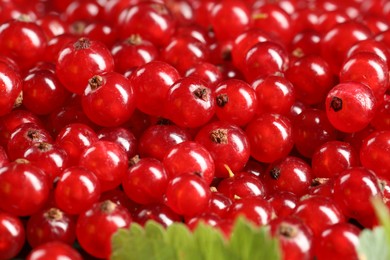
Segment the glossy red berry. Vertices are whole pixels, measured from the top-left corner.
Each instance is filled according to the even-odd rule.
[[[359,240],[360,230],[355,226],[351,224],[347,223],[340,223],[333,225],[323,231],[318,239],[315,249],[315,255],[318,260],[333,259],[359,259],[358,253],[356,249],[359,244]]]
[[[112,47],[111,52],[114,59],[115,65],[115,72],[123,73],[132,68],[136,68],[154,60],[158,58],[159,54],[158,50],[156,46],[150,42],[144,39],[138,34],[135,34],[130,36],[125,40],[117,43]]]
[[[125,151],[126,152],[129,159],[133,157],[137,154],[137,145],[138,141],[137,139],[131,131],[123,127],[115,127],[113,128],[103,128],[97,132],[99,140],[104,140],[114,142],[120,145]]]
[[[214,116],[216,103],[215,103],[214,94],[207,84],[207,83],[199,79],[190,77],[184,77],[174,83],[167,93],[165,110],[169,119],[177,125],[182,127],[193,128],[200,127],[206,123]]]
[[[138,34],[143,38],[151,42],[157,46],[164,46],[170,42],[175,30],[175,21],[170,11],[164,3],[155,2],[151,1],[152,2],[141,2],[130,6],[122,11],[118,19],[119,33],[119,39],[125,39],[134,34]]]
[[[275,193],[269,196],[268,195],[268,200],[270,203],[275,212],[275,215],[279,218],[283,218],[288,216],[292,214],[295,208],[298,203],[298,197],[294,194],[290,192],[285,192],[281,192]]]
[[[297,205],[294,211],[293,215],[299,218],[304,221],[311,230],[315,239],[317,239],[325,229],[335,224],[345,222],[345,218],[342,211],[338,206],[337,200],[333,201],[331,198],[319,196],[311,196],[301,200]]]
[[[388,179],[390,178],[390,169],[389,165],[390,159],[389,153],[387,152],[390,147],[390,131],[375,131],[363,139],[360,150],[360,161],[363,166],[375,172],[378,177]]]
[[[3,23],[0,27],[0,54],[8,56],[16,61],[19,67],[24,71],[26,71],[38,62],[44,53],[46,46],[46,37],[41,27],[35,23],[18,20],[13,19]]]
[[[22,249],[25,242],[25,229],[20,219],[12,214],[7,213],[2,211],[0,214],[0,259],[12,259],[17,256]]]
[[[267,192],[270,194],[276,194],[280,192],[290,192],[294,194],[298,197],[300,197],[304,195],[308,192],[312,177],[312,171],[310,165],[300,158],[292,156],[288,156],[280,160],[271,164],[270,164],[265,173],[261,176]]]
[[[358,82],[351,81],[338,84],[331,89],[327,95],[325,104],[326,108],[326,113],[330,123],[338,130],[348,133],[356,132],[365,128],[370,122],[373,119],[377,103],[372,89],[363,84]]]
[[[185,174],[173,178],[168,184],[165,196],[165,204],[175,212],[180,215],[191,217],[199,214],[206,210],[210,200],[211,192],[209,188],[205,182],[198,176],[194,174]]]
[[[334,180],[334,186],[333,197],[346,217],[353,218],[365,227],[371,228],[377,224],[376,214],[375,213],[371,202],[374,197],[382,198],[382,196],[378,182],[377,176],[371,171],[362,167],[352,167],[339,174]],[[352,191],[358,189],[360,193],[352,193]]]
[[[313,177],[322,178],[332,178],[334,177],[346,169],[360,165],[359,164],[359,157],[358,153],[352,145],[346,142],[336,141],[329,141],[317,148],[312,157],[312,161],[311,161],[313,173]]]
[[[36,114],[41,115],[46,115],[52,112],[56,109],[64,105],[67,100],[70,96],[70,94],[66,88],[61,84],[56,75],[56,74],[48,70],[36,70],[26,75],[23,84],[23,105],[30,111]]]
[[[212,28],[215,33],[215,36],[219,41],[234,40],[236,36],[243,32],[249,28],[251,22],[250,17],[250,11],[248,7],[244,2],[235,0],[227,0],[229,1],[219,2],[214,5],[213,6],[209,17]],[[230,19],[226,19],[226,17],[230,17]],[[225,29],[229,26],[229,30]]]
[[[139,139],[138,150],[141,157],[151,157],[162,161],[165,156],[170,149],[175,145],[183,142],[192,140],[191,134],[185,129],[179,127],[175,125],[165,124],[157,124],[149,127],[144,131]]]
[[[2,199],[0,202],[0,209],[6,212],[19,216],[28,216],[40,210],[46,203],[49,197],[50,186],[48,178],[40,169],[25,161],[17,161],[8,164],[2,168],[0,168],[0,182],[3,188],[0,191],[0,195]]]
[[[364,84],[368,86],[372,91],[377,101],[377,102],[381,102],[386,91],[388,87],[389,83],[388,67],[386,62],[380,57],[373,53],[365,52],[363,53],[357,53],[350,56],[345,62],[342,67],[340,71],[340,82],[342,83],[350,81],[356,81]]]
[[[310,158],[320,145],[328,141],[335,140],[337,136],[337,132],[333,126],[330,123],[326,115],[325,111],[318,109],[308,108],[305,109],[298,115],[292,120],[293,124],[293,137],[296,148],[300,154],[306,157]]]
[[[296,61],[290,65],[285,74],[287,79],[293,84],[296,95],[297,100],[310,105],[319,104],[324,101],[327,93],[332,87],[334,82],[333,75],[328,64],[321,56],[315,55],[311,55],[300,58]]]
[[[94,204],[90,209],[80,214],[77,221],[76,231],[77,239],[83,249],[94,257],[103,258],[109,257],[111,253],[111,239],[113,234],[120,228],[125,228],[129,227],[132,221],[130,214],[125,208],[108,200]]]
[[[6,63],[0,61],[0,71],[2,76],[0,79],[0,92],[2,93],[2,97],[0,101],[0,116],[3,116],[9,113],[13,108],[21,105],[22,101],[19,96],[22,90],[22,80],[20,74],[11,67]]]
[[[215,95],[216,105],[215,113],[219,120],[240,126],[243,126],[249,123],[254,116],[258,105],[256,93],[254,89],[250,85],[244,81],[236,79],[229,79],[219,83],[216,87],[215,91]],[[242,111],[246,111],[246,113],[242,113]]]
[[[259,115],[263,113],[274,113],[284,115],[288,115],[295,101],[296,97],[296,89],[289,80],[282,76],[274,75],[270,75],[265,77],[259,78],[252,82],[251,86],[255,90],[257,99],[257,103],[256,114]]]
[[[197,142],[191,141],[186,141],[175,145],[169,150],[163,160],[163,164],[166,171],[170,180],[178,176],[183,175],[196,175],[200,177],[206,184],[210,184],[215,176],[215,164],[211,154],[204,146]]]
[[[82,152],[87,148],[93,144],[98,141],[97,135],[93,129],[88,126],[84,124],[78,123],[72,123],[61,129],[56,138],[55,143],[60,147],[65,150],[68,156],[68,160],[69,166],[77,165],[79,163],[79,159]]]
[[[99,200],[99,198],[101,191],[100,183],[98,179],[95,174],[85,168],[74,166],[63,171],[56,182],[56,185],[54,191],[54,195],[55,203],[59,209],[69,214],[76,215],[81,213],[88,209],[95,203]]]
[[[168,176],[166,172],[162,163],[156,159],[152,158],[141,158],[135,165],[131,166],[127,172],[122,179],[122,186],[124,191],[130,199],[139,204],[146,204],[159,203],[163,202],[163,196],[165,193],[168,183]]]
[[[35,248],[41,245],[49,242],[58,241],[71,245],[73,244],[76,238],[76,220],[73,216],[69,215],[57,208],[49,208],[38,212],[32,215],[27,222],[26,231],[27,240],[31,247]]]
[[[98,41],[94,41],[87,38],[80,38],[76,41],[68,44],[62,49],[58,55],[58,59],[56,62],[56,74],[60,81],[70,92],[78,94],[83,94],[88,85],[88,80],[95,75],[105,72],[110,72],[114,70],[114,60],[110,52],[104,44]]]
[[[131,75],[130,80],[134,88],[136,96],[143,98],[137,98],[136,103],[136,107],[141,111],[147,114],[155,116],[165,116],[164,108],[168,91],[175,82],[181,78],[177,69],[165,62],[159,61],[151,61],[135,70]],[[149,83],[153,81],[153,85]]]
[[[121,125],[130,118],[135,108],[135,97],[134,90],[129,80],[120,74],[115,72],[109,72],[102,74],[96,75],[89,79],[88,84],[81,98],[82,107],[84,112],[90,120],[98,125],[106,127],[113,127]]]
[[[249,123],[245,130],[250,146],[252,157],[261,162],[270,163],[281,159],[288,155],[293,146],[292,131],[292,126],[290,120],[286,117],[281,115],[264,113],[253,120]]]
[[[151,204],[147,205],[143,205],[138,208],[133,215],[133,221],[143,226],[144,226],[147,221],[151,220],[155,221],[165,227],[167,227],[174,223],[180,222],[183,221],[181,216],[176,213],[173,211],[167,206],[163,204]]]
[[[53,242],[46,243],[38,247],[33,249],[27,257],[26,259],[29,260],[57,260],[64,259],[81,260],[83,259],[79,252],[75,249],[73,248],[69,245],[62,242],[57,241]]]
[[[258,226],[267,225],[271,220],[273,216],[273,210],[270,204],[266,199],[259,197],[250,197],[252,198],[240,199],[236,199],[233,203],[229,209],[228,213],[227,218],[233,220],[233,221],[240,217],[244,217],[249,221]]]
[[[244,131],[236,125],[219,121],[216,121],[205,125],[200,129],[195,137],[195,141],[205,147],[210,153],[214,161],[215,167],[215,173],[216,177],[228,177],[230,173],[226,170],[226,166],[228,166],[234,174],[242,170],[249,159],[250,155],[250,147],[247,136],[246,136]]]
[[[99,180],[102,191],[106,191],[114,188],[120,185],[123,177],[126,173],[128,168],[128,158],[126,152],[121,148],[119,144],[113,142],[107,141],[99,140],[87,148],[81,153],[79,161],[79,166],[83,167],[89,170],[94,173]]]
[[[298,218],[291,216],[283,218],[278,218],[270,222],[270,231],[273,237],[278,239],[281,252],[283,260],[291,260],[312,259],[313,255],[313,237],[312,233],[310,229],[303,221]]]

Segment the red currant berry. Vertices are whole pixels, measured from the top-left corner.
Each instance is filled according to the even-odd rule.
[[[175,145],[181,143],[185,141],[190,141],[192,138],[191,134],[186,130],[175,125],[163,124],[162,125],[156,124],[158,125],[153,125],[146,129],[142,134],[139,140],[138,151],[141,157],[151,157],[162,161],[169,150]]]
[[[94,173],[99,180],[102,191],[106,191],[114,188],[120,185],[123,177],[126,173],[128,168],[128,158],[126,152],[122,149],[120,145],[116,143],[108,141],[99,140],[84,150],[80,156],[79,166],[83,167],[89,170]]]
[[[167,63],[160,61],[152,61],[142,66],[138,67],[131,75],[130,80],[138,97],[143,97],[136,99],[136,107],[143,112],[150,115],[159,116],[164,116],[164,107],[168,91],[175,82],[181,78],[177,70],[172,66]],[[149,83],[153,81],[153,84]]]
[[[250,122],[254,116],[258,105],[256,93],[250,85],[244,81],[236,79],[230,79],[223,81],[216,86],[215,93],[216,107],[215,112],[217,117],[222,121],[231,123],[239,126],[243,126]],[[242,113],[242,111],[246,111],[246,113]]]
[[[48,178],[40,169],[25,161],[16,161],[8,164],[2,168],[0,168],[0,182],[2,185],[2,189],[0,189],[0,196],[2,199],[0,202],[0,209],[6,212],[19,216],[28,216],[33,214],[42,208],[48,200],[50,187]]]
[[[71,245],[73,244],[76,238],[76,223],[75,219],[71,216],[63,212],[57,208],[49,208],[38,212],[32,215],[27,222],[26,233],[27,239],[31,247],[35,248],[43,244],[54,241],[59,241]]]
[[[4,212],[0,212],[0,235],[1,233],[0,240],[0,259],[12,259],[17,256],[22,249],[25,242],[25,230],[23,224],[19,218],[11,214]]]
[[[352,167],[339,174],[334,180],[334,188],[333,197],[346,217],[353,218],[357,220],[362,225],[368,228],[371,228],[377,224],[376,215],[373,206],[371,202],[373,197],[382,197],[377,177],[374,173],[362,167]],[[354,190],[359,190],[359,193],[353,193]]]
[[[77,239],[83,249],[88,253],[95,257],[102,258],[108,258],[111,253],[111,239],[113,234],[119,229],[129,227],[132,221],[130,214],[125,208],[108,200],[94,204],[90,209],[80,214],[77,221],[76,231]]]
[[[13,69],[6,63],[0,61],[0,72],[2,76],[0,79],[0,90],[2,97],[0,101],[0,116],[3,116],[9,113],[13,108],[21,105],[22,101],[20,100],[20,96],[22,89],[22,81],[20,76],[18,72]]]
[[[114,142],[120,145],[125,151],[126,152],[129,159],[133,157],[137,154],[137,140],[133,133],[129,130],[125,128],[121,127],[115,127],[113,128],[103,128],[97,133],[99,140],[102,140]]]
[[[310,184],[311,184],[312,172],[310,165],[303,160],[297,157],[291,156],[287,156],[281,160],[270,164],[265,174],[261,176],[267,192],[272,193],[286,192],[290,192],[294,194],[298,197],[305,195],[308,192]]]
[[[114,60],[110,52],[104,44],[98,41],[94,41],[87,38],[81,38],[76,41],[68,44],[59,52],[57,61],[56,62],[56,74],[62,84],[71,92],[78,94],[83,94],[85,89],[88,85],[88,80],[95,75],[105,72],[111,72],[114,68]]]
[[[249,197],[251,198],[240,199],[236,199],[230,207],[226,218],[230,219],[234,221],[239,217],[243,217],[254,224],[258,226],[266,225],[270,222],[273,217],[274,212],[270,204],[266,199],[259,197]]]
[[[387,152],[390,148],[390,131],[376,131],[364,138],[360,150],[360,161],[363,166],[375,172],[376,175],[381,178],[390,179],[390,156],[388,152]]]
[[[73,248],[67,244],[57,241],[53,242],[46,243],[40,246],[33,249],[27,257],[27,260],[56,260],[65,259],[80,260],[84,259],[82,257],[77,250]]]
[[[210,184],[214,178],[215,170],[215,166],[214,161],[210,153],[204,146],[199,143],[191,141],[186,141],[175,145],[169,150],[163,160],[163,164],[166,171],[170,179],[174,178],[181,175],[196,175],[200,177],[206,184]]]
[[[163,204],[151,204],[149,205],[143,205],[135,211],[133,219],[133,221],[143,226],[144,226],[147,221],[152,220],[157,222],[165,227],[167,227],[174,223],[178,222],[182,222],[182,219],[180,215],[179,215]]]
[[[245,130],[250,146],[252,157],[261,162],[270,163],[281,159],[288,155],[293,146],[292,131],[292,126],[289,119],[281,115],[264,113],[250,122]]]
[[[249,159],[250,153],[250,149],[247,137],[242,129],[232,124],[219,121],[216,121],[203,126],[198,132],[195,138],[195,141],[204,146],[210,153],[214,161],[215,167],[215,173],[216,177],[226,177],[230,175],[226,169],[226,165],[228,165],[232,172],[237,172],[241,171]]]
[[[316,259],[320,260],[333,259],[358,259],[359,257],[356,249],[359,244],[359,238],[360,230],[355,226],[351,224],[347,223],[339,223],[334,225],[333,225],[323,231],[318,239],[318,241],[316,244],[315,251]]]
[[[282,192],[284,191],[270,195],[268,199],[270,203],[275,212],[275,215],[279,218],[284,218],[292,214],[294,211],[298,202],[298,197],[294,194],[290,192]]]
[[[332,178],[346,169],[360,165],[359,164],[359,156],[357,152],[354,147],[350,144],[346,142],[336,141],[330,141],[325,143],[317,148],[312,157],[312,163],[313,177],[320,178]]]
[[[370,122],[374,116],[376,105],[376,100],[373,91],[368,87],[362,83],[350,81],[338,84],[331,89],[327,95],[325,104],[326,108],[326,113],[330,123],[338,130],[348,133],[356,132],[365,128]]]
[[[110,72],[102,74],[96,75],[89,79],[87,88],[85,90],[81,98],[82,107],[84,112],[90,120],[98,125],[106,127],[111,127],[118,126],[129,120],[135,108],[135,97],[133,88],[129,80],[120,74],[115,72]]]
[[[69,166],[77,165],[81,154],[85,149],[89,147],[93,144],[98,141],[97,134],[88,126],[84,124],[78,123],[72,123],[61,129],[56,138],[55,144],[65,150],[68,156],[68,160]]]
[[[64,170],[62,174],[56,182],[56,186],[54,192],[55,203],[60,209],[69,214],[79,214],[90,208],[92,205],[98,201],[100,194],[100,183],[97,177],[90,171],[86,169],[81,167],[74,166]]]
[[[281,76],[275,75],[270,75],[265,77],[256,79],[251,85],[254,90],[255,90],[257,99],[257,107],[256,111],[257,115],[261,115],[263,113],[274,113],[284,115],[288,115],[289,112],[295,101],[295,87],[285,78]]]
[[[199,79],[190,77],[185,77],[175,82],[169,90],[166,99],[166,108],[167,117],[178,126],[192,128],[200,127],[209,121],[214,116],[215,110],[215,103],[214,94],[207,85],[207,83]]]
[[[163,164],[159,161],[155,159],[151,158],[141,158],[136,164],[129,168],[128,172],[124,176],[122,179],[122,186],[124,191],[129,198],[135,202],[141,204],[146,204],[159,203],[163,201],[163,196],[166,190],[168,182],[168,176],[164,168]]]
[[[277,238],[279,242],[279,246],[281,251],[283,260],[300,260],[304,259],[308,260],[313,258],[313,236],[311,231],[309,227],[302,221],[298,218],[291,216],[283,218],[278,218],[270,222],[270,231],[273,237]]]
[[[178,214],[183,216],[190,217],[197,215],[203,212],[207,209],[211,195],[211,191],[205,182],[198,176],[194,174],[186,174],[175,177],[168,184],[165,196],[165,204]]]

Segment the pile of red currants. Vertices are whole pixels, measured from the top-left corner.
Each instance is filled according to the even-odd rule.
[[[25,258],[29,260],[110,258],[111,237],[119,229],[153,220],[166,227],[176,222],[185,222],[192,231],[202,221],[220,230],[228,240],[236,217],[243,216],[257,226],[270,226],[270,235],[279,239],[283,259],[358,259],[356,248],[361,230],[379,226],[371,201],[377,197],[390,207],[390,2],[386,0],[317,0],[149,0],[13,0],[0,2],[0,259]]]

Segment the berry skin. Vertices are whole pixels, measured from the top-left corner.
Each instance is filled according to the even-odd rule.
[[[363,139],[360,150],[360,160],[362,165],[368,169],[374,171],[377,176],[381,178],[390,179],[390,157],[388,152],[390,148],[390,131],[375,131]]]
[[[159,203],[163,201],[163,196],[166,190],[168,182],[168,176],[164,168],[163,164],[159,161],[155,159],[151,158],[141,158],[135,165],[131,166],[127,172],[122,179],[122,186],[124,191],[130,199],[137,203],[142,204],[146,204]]]
[[[83,167],[93,172],[100,181],[101,191],[106,191],[115,188],[120,185],[123,177],[126,173],[128,168],[128,158],[126,153],[119,144],[113,142],[100,140],[96,142],[84,150],[80,156],[79,166]]]
[[[0,211],[0,216],[0,259],[11,259],[15,257],[21,250],[25,242],[25,230],[23,224],[20,219],[12,214]]]
[[[107,73],[96,75],[89,79],[88,84],[81,98],[82,107],[84,112],[90,120],[98,125],[106,127],[115,127],[120,125],[129,120],[135,108],[135,97],[134,90],[129,80],[120,74],[115,72],[107,72]]]
[[[251,198],[240,199],[236,199],[230,207],[226,218],[235,221],[239,217],[245,217],[249,221],[258,226],[266,225],[270,222],[273,217],[274,212],[270,204],[266,199],[259,197],[249,197]]]
[[[17,97],[21,94],[22,88],[22,81],[21,77],[18,72],[13,69],[8,64],[4,62],[0,62],[0,71],[2,76],[0,79],[0,92],[2,96],[0,100],[0,116],[4,116],[11,112],[14,106],[18,106],[22,103]]]
[[[261,162],[270,163],[281,159],[288,155],[293,146],[292,131],[292,126],[290,120],[286,117],[281,115],[264,113],[253,120],[249,123],[245,130],[251,149],[251,156]]]
[[[312,259],[313,253],[312,247],[313,243],[313,236],[311,231],[309,227],[302,221],[298,218],[291,216],[283,218],[278,218],[270,222],[270,231],[272,236],[278,239],[282,255],[282,260],[300,260],[305,259],[307,260]]]
[[[175,82],[181,78],[176,68],[165,62],[161,61],[152,61],[142,66],[138,67],[130,76],[130,80],[135,90],[136,96],[141,97],[136,99],[136,108],[147,114],[155,116],[165,116],[164,112],[164,108],[168,91]]]
[[[132,221],[130,214],[125,208],[108,200],[94,204],[90,209],[80,214],[77,221],[76,232],[77,239],[83,249],[88,253],[97,258],[108,258],[111,253],[111,239],[113,234],[120,228],[128,228]]]
[[[74,166],[66,169],[61,174],[56,182],[56,186],[54,192],[54,196],[55,202],[58,207],[65,212],[69,214],[79,214],[90,208],[91,206],[99,200],[101,190],[99,181],[95,174],[88,170],[84,168],[78,166]]]
[[[35,248],[43,244],[54,241],[59,241],[71,245],[74,243],[76,236],[75,232],[76,228],[76,223],[75,219],[71,216],[63,212],[57,208],[49,208],[36,213],[32,215],[29,219],[27,223],[26,230],[27,239],[31,247]]]
[[[87,38],[81,38],[76,41],[68,44],[59,52],[56,64],[56,74],[60,81],[70,92],[78,94],[83,94],[88,85],[88,80],[95,75],[105,72],[111,72],[114,68],[114,61],[110,52],[104,44],[98,41],[94,41]]]
[[[311,184],[312,172],[310,165],[303,160],[297,157],[292,156],[288,156],[283,159],[274,163],[270,164],[264,175],[261,176],[264,184],[268,193],[272,194],[276,193],[285,192],[290,192],[294,194],[299,197],[304,195],[308,192],[310,184]]]
[[[0,202],[0,209],[6,212],[19,216],[28,216],[35,213],[43,207],[49,198],[49,193],[51,186],[49,183],[48,177],[38,168],[23,160],[17,160],[19,161],[12,162],[0,169],[0,182],[2,185],[2,189],[0,189],[0,196],[2,199]]]
[[[184,77],[174,83],[168,91],[165,110],[169,119],[177,125],[181,127],[192,128],[200,127],[209,121],[214,116],[216,103],[215,103],[214,94],[207,84],[207,83],[199,79],[190,77]]]
[[[211,192],[209,188],[205,182],[198,176],[194,174],[184,174],[186,175],[181,175],[174,178],[169,182],[165,195],[165,204],[175,212],[180,215],[191,217],[199,214],[206,210],[211,196]]]
[[[256,94],[252,87],[244,81],[236,79],[229,79],[219,83],[216,87],[215,91],[216,107],[215,113],[218,118],[222,121],[231,123],[239,126],[243,126],[250,122],[250,121],[254,116],[256,111],[257,105],[257,99]],[[246,111],[246,113],[242,113],[242,111]]]
[[[206,184],[210,184],[215,176],[215,164],[213,159],[210,153],[204,146],[199,143],[192,141],[185,141],[174,146],[169,150],[163,160],[163,164],[166,171],[168,175],[169,179],[182,175],[196,175],[203,179]]]
[[[328,92],[325,103],[326,109],[326,113],[330,123],[338,130],[348,133],[356,132],[365,128],[370,122],[374,116],[376,105],[376,100],[373,92],[370,88],[363,84],[358,82],[351,81],[342,83],[335,86]]]
[[[347,223],[340,223],[333,225],[323,231],[318,239],[318,242],[315,248],[316,259],[320,260],[333,259],[359,259],[359,257],[356,249],[359,243],[359,238],[360,230],[355,226],[351,224]]]
[[[27,257],[27,260],[59,260],[64,259],[81,260],[83,259],[79,252],[67,244],[58,241],[54,241],[52,242],[46,243],[38,247],[33,249]]]
[[[346,217],[353,218],[365,227],[371,228],[377,224],[377,218],[371,202],[372,198],[375,197],[382,199],[382,193],[381,193],[377,176],[371,171],[363,167],[352,167],[340,173],[334,180],[333,197]],[[359,193],[354,193],[355,190],[359,190]]]
[[[195,141],[204,146],[210,153],[214,161],[215,167],[215,177],[226,177],[230,175],[226,169],[226,164],[230,168],[232,172],[237,172],[241,171],[249,159],[250,151],[248,140],[243,130],[235,125],[219,121],[216,121],[205,125],[200,129],[195,137]]]
[[[143,205],[136,209],[134,213],[133,214],[133,218],[134,222],[135,222],[143,226],[144,226],[147,221],[149,220],[153,220],[165,227],[167,227],[174,223],[182,221],[182,217],[173,211],[167,206],[163,204],[151,204],[149,205]]]

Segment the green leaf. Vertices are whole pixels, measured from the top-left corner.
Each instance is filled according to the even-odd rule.
[[[203,223],[200,223],[194,232],[193,235],[199,251],[200,256],[205,260],[220,260],[229,259],[229,253],[226,247],[226,242],[223,236],[220,231]]]
[[[377,227],[372,230],[368,229],[363,230],[360,235],[359,240],[359,244],[357,249],[360,259],[365,260],[390,260],[390,216],[388,208],[384,204],[380,198],[374,198],[372,202],[375,209],[377,215],[381,223],[381,226]]]
[[[389,244],[386,238],[385,231],[383,227],[378,227],[372,230],[366,229],[361,232],[359,244],[357,249],[360,259],[365,260],[390,260],[389,248]]]
[[[275,260],[280,259],[277,242],[269,236],[265,228],[256,228],[243,219],[241,219],[234,225],[230,241],[226,240],[221,231],[202,223],[200,223],[192,233],[184,223],[174,223],[165,229],[159,224],[153,221],[147,222],[144,228],[137,224],[132,224],[130,228],[120,230],[113,236],[112,245],[113,251],[110,259],[115,260],[149,259],[154,260],[221,260],[232,259],[236,260],[259,259]]]
[[[229,245],[232,255],[234,255],[234,259],[246,260],[249,259],[280,259],[279,249],[276,239],[271,239],[266,227],[256,228],[253,225],[243,218],[239,218],[234,228]]]

